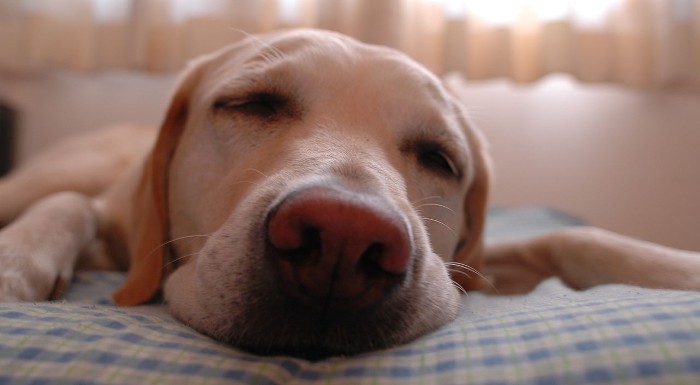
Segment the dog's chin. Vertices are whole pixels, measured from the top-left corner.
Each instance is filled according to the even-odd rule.
[[[255,344],[246,345],[245,342],[240,343],[230,342],[230,344],[246,352],[257,355],[264,356],[285,356],[298,358],[310,361],[319,361],[334,357],[345,357],[358,355],[364,353],[381,350],[393,346],[401,344],[401,341],[389,344],[383,343],[380,341],[375,341],[371,343],[360,343],[354,342],[353,344],[342,346],[338,344],[334,344],[331,339],[327,339],[323,344],[316,344],[315,342],[303,341],[298,341],[288,344],[280,343],[280,341],[267,341],[270,343],[262,343],[258,340]]]
[[[432,313],[429,317],[421,317],[421,309],[405,305],[416,299],[408,298],[391,298],[375,307],[355,312],[339,310],[331,311],[332,316],[306,307],[294,299],[281,295],[282,301],[269,301],[266,305],[248,309],[244,318],[245,324],[230,328],[225,333],[214,337],[248,352],[259,355],[292,356],[314,361],[336,356],[350,356],[384,349],[411,341],[440,327],[454,319],[455,315],[448,312],[441,314]]]
[[[178,283],[171,279],[166,286],[166,298],[173,315],[189,326],[208,336],[253,354],[291,356],[315,361],[335,356],[349,356],[388,348],[409,342],[435,330],[450,322],[456,317],[459,306],[459,292],[450,284],[440,290],[437,286],[431,286],[432,291],[426,292],[424,287],[409,286],[393,292],[376,305],[358,310],[350,310],[342,304],[326,304],[323,310],[316,306],[310,306],[282,291],[276,286],[272,277],[265,278],[248,269],[249,279],[237,280],[235,285],[219,285],[214,279],[196,280],[193,285]],[[184,273],[179,268],[173,276]],[[186,274],[191,278],[197,275]]]
[[[306,304],[280,290],[271,278],[266,279],[254,273],[246,279],[238,280],[236,285],[217,285],[214,280],[199,280],[193,285],[166,285],[166,296],[174,316],[200,332],[220,341],[254,354],[291,356],[312,360],[318,360],[334,356],[349,356],[388,348],[408,342],[433,331],[450,322],[456,317],[459,306],[459,292],[450,284],[440,287],[431,283],[417,283],[394,291],[376,305],[358,310],[350,310],[343,305],[327,304],[324,309]]]
[[[342,300],[310,300],[304,297],[303,292],[292,292],[273,265],[277,257],[271,253],[263,232],[265,217],[256,217],[244,211],[235,216],[216,234],[209,239],[197,258],[178,268],[165,283],[166,299],[174,316],[203,334],[248,352],[260,355],[283,355],[315,360],[336,356],[347,356],[385,349],[412,341],[452,321],[458,314],[460,294],[452,283],[441,259],[425,246],[416,248],[416,254],[410,272],[401,277],[397,283],[386,286],[380,300],[357,301],[353,298]],[[235,231],[239,216],[247,219],[247,231]]]

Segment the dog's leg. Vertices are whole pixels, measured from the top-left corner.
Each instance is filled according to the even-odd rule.
[[[39,199],[63,191],[76,191],[89,196],[97,196],[118,180],[131,166],[139,163],[152,145],[156,131],[151,127],[132,124],[124,124],[91,131],[52,145],[43,152],[25,163],[5,177],[0,179],[0,227],[8,224]]]
[[[62,191],[79,191],[79,187],[74,187],[70,184],[72,177],[60,170],[50,169],[45,173],[41,170],[28,170],[21,169],[3,178],[0,179],[0,228],[9,224],[21,215],[21,213],[33,204],[43,198],[55,193]]]
[[[28,195],[26,190],[22,191],[17,183],[8,177],[0,178],[0,229],[5,225],[9,223],[16,218],[19,212],[27,206]]]
[[[97,216],[91,205],[90,199],[83,195],[71,192],[63,192],[48,196],[32,206],[15,221],[0,231],[0,302],[17,301],[35,301],[48,299],[55,287],[69,282],[80,251],[89,242],[95,238],[98,225]]]
[[[572,288],[583,289],[602,284],[615,283],[631,284],[644,287],[689,290],[700,290],[700,253],[678,250],[622,236],[602,229],[583,227],[562,230],[528,240],[502,243],[487,246],[484,273],[489,276],[496,289],[502,294],[523,293],[531,290],[543,279],[556,275]]]

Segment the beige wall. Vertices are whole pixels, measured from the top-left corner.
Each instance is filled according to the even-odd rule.
[[[177,77],[171,75],[146,75],[135,73],[121,72],[97,75],[81,75],[70,73],[41,75],[18,78],[0,76],[0,99],[8,101],[20,110],[20,129],[17,146],[17,157],[20,162],[65,135],[75,134],[117,122],[147,122],[158,123],[169,99],[169,95]]]
[[[492,203],[511,205],[543,203],[556,206],[583,217],[594,225],[644,239],[681,248],[700,250],[700,93],[646,91],[602,85],[581,85],[563,77],[553,77],[531,86],[514,86],[505,81],[465,84],[457,80],[449,83],[457,86],[459,95],[490,142],[496,170]]]
[[[492,203],[502,205],[551,204],[585,218],[592,224],[637,237],[677,247],[700,250],[700,93],[643,91],[600,85],[579,85],[562,77],[554,77],[529,86],[514,86],[505,81],[480,82],[465,86],[459,80],[451,79],[450,83],[459,85],[459,95],[491,143],[496,172]],[[23,111],[19,148],[20,160],[24,159],[65,134],[81,132],[113,122],[128,121],[158,122],[165,108],[175,77],[115,73],[88,76],[67,74],[18,79],[0,77],[0,97],[10,100]]]

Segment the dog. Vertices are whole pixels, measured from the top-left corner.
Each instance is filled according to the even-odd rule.
[[[191,63],[182,76],[160,128],[129,125],[115,126],[62,144],[0,180],[0,222],[7,224],[0,233],[0,301],[39,301],[51,298],[67,284],[76,268],[128,269],[125,284],[114,293],[115,303],[126,307],[163,299],[174,316],[200,332],[255,354],[291,355],[311,359],[357,354],[405,343],[450,323],[458,314],[462,291],[480,290],[504,294],[528,292],[545,278],[556,276],[578,290],[609,282],[689,290],[700,290],[700,254],[642,242],[599,229],[585,227],[562,230],[531,239],[485,246],[483,239],[490,171],[486,144],[457,101],[433,74],[401,53],[388,48],[364,44],[337,33],[315,30],[297,30],[252,36]]]

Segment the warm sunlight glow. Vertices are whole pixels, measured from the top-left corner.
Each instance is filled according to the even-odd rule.
[[[498,25],[505,25],[514,23],[524,14],[536,17],[539,21],[551,21],[574,17],[577,22],[586,25],[596,25],[601,23],[609,12],[619,5],[622,0],[490,0],[486,1],[480,0],[432,0],[445,6],[447,16],[461,18],[466,14],[491,24]]]
[[[453,18],[462,18],[467,15],[494,25],[506,25],[514,23],[525,14],[540,21],[553,21],[573,18],[578,24],[592,26],[600,25],[611,11],[624,0],[411,0],[418,2],[428,2],[437,3],[443,6],[447,16]],[[164,7],[170,10],[172,19],[183,20],[193,16],[214,15],[227,5],[229,0],[162,0],[162,3],[170,3],[172,7]],[[98,20],[106,21],[122,19],[127,16],[132,2],[121,0],[89,0],[93,5]],[[290,22],[297,21],[304,0],[278,0],[278,11],[280,19]],[[60,14],[62,1],[55,1],[55,14]],[[33,3],[39,4],[39,0],[23,0],[30,8]]]

